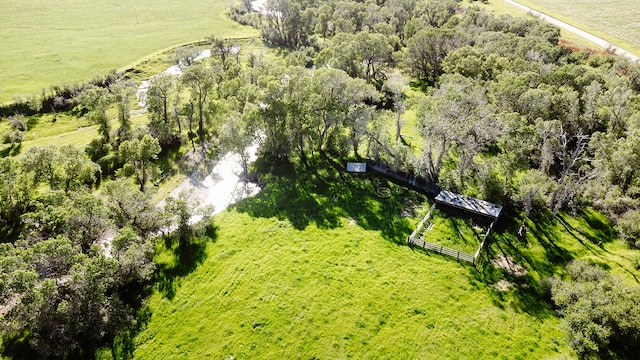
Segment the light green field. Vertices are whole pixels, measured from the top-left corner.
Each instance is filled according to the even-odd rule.
[[[515,237],[520,220],[503,219],[494,229],[494,234],[483,252],[478,269],[441,255],[407,247],[404,241],[429,206],[424,198],[392,184],[382,184],[390,188],[390,197],[382,200],[375,195],[380,181],[330,175],[321,169],[319,175],[297,173],[267,178],[267,186],[258,196],[246,199],[215,217],[216,233],[179,253],[176,246],[158,245],[159,276],[156,289],[149,301],[150,318],[136,338],[135,359],[169,358],[176,359],[207,358],[264,359],[287,358],[312,359],[372,358],[391,359],[543,359],[574,358],[558,318],[542,292],[539,281],[562,271],[565,264],[573,259],[585,259],[605,266],[633,284],[638,274],[632,264],[637,254],[618,240],[605,217],[588,210],[574,218],[562,213],[555,221],[543,215],[528,222],[529,230],[525,240]],[[515,278],[489,264],[489,260],[507,255],[526,270],[526,275]],[[401,216],[409,208],[416,209],[413,217]]]
[[[489,12],[497,15],[508,14],[515,17],[528,17],[527,12],[519,8],[507,3],[503,0],[490,0],[488,4],[483,4],[478,2],[474,3],[474,6],[478,6]],[[598,45],[591,42],[568,31],[561,29],[561,38],[574,45],[583,48],[588,48],[602,50],[606,50]]]
[[[529,359],[556,358],[571,353],[551,309],[540,308],[524,310],[511,305],[520,296],[514,293],[501,293],[477,281],[474,269],[438,255],[426,254],[392,242],[375,230],[365,230],[361,224],[350,224],[346,221],[334,229],[324,229],[312,224],[303,231],[295,229],[289,221],[275,218],[256,218],[230,210],[217,216],[215,221],[219,226],[217,241],[206,244],[203,262],[190,274],[172,280],[170,294],[158,290],[150,300],[151,320],[137,338],[136,359],[193,359],[198,358],[229,359],[342,359],[346,358],[377,359]],[[172,257],[165,253],[159,260],[172,264]]]
[[[640,9],[636,0],[583,0],[579,1],[571,0],[517,0],[518,2],[559,19],[602,38],[635,54],[640,55]]]
[[[253,37],[259,35],[257,30],[239,25],[228,19],[225,14],[229,7],[236,0],[153,0],[117,1],[33,0],[2,0],[0,4],[0,50],[0,102],[10,101],[14,95],[38,94],[52,85],[58,85],[89,80],[97,74],[104,74],[113,68],[128,68],[139,59],[172,46],[202,39],[211,34],[221,37]]]

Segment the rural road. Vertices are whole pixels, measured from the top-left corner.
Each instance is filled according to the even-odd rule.
[[[571,32],[606,49],[610,47],[614,49],[617,55],[625,56],[632,60],[638,62],[640,58],[632,53],[617,46],[605,40],[557,19],[523,5],[513,0],[503,0],[507,3],[517,7],[526,11],[561,28]]]

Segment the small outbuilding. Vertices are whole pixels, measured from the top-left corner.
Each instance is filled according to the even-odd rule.
[[[486,201],[468,197],[445,190],[442,190],[435,198],[436,202],[476,214],[488,217],[496,220],[500,215],[503,206]]]
[[[347,172],[356,173],[366,173],[367,169],[366,163],[347,162],[347,164],[346,168]]]

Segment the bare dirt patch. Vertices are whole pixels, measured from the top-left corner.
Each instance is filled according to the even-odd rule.
[[[499,291],[507,292],[507,291],[511,290],[514,286],[512,283],[506,280],[502,279],[503,280],[499,280],[495,285],[494,283],[493,288]]]
[[[510,275],[514,277],[519,277],[523,276],[527,274],[527,270],[523,267],[515,262],[511,257],[499,256],[491,261],[492,265],[496,267],[504,270]]]

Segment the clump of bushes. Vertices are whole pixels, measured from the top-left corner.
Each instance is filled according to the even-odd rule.
[[[622,279],[612,276],[605,270],[582,261],[574,261],[567,266],[567,278],[551,277],[548,282],[551,298],[558,308],[558,312],[563,318],[563,325],[567,332],[571,345],[581,358],[601,358],[612,352],[619,356],[626,356],[636,353],[640,348],[640,287],[627,285]]]

